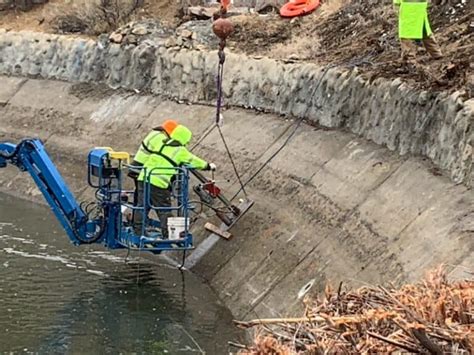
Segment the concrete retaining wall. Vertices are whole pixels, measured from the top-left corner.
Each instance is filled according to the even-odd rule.
[[[286,64],[265,58],[257,59],[228,53],[224,82],[225,102],[233,106],[249,108],[294,117],[303,117],[316,124],[332,128],[343,128],[403,155],[408,153],[427,157],[438,167],[446,172],[454,182],[471,186],[473,177],[472,162],[474,100],[463,102],[458,92],[451,94],[422,92],[412,89],[399,80],[389,81],[378,79],[372,82],[362,79],[355,70],[330,69],[323,79],[323,69],[313,64]],[[9,75],[30,76],[77,82],[103,82],[114,88],[122,88],[150,92],[196,103],[211,103],[215,98],[215,78],[217,62],[217,53],[165,47],[165,40],[147,41],[137,46],[129,45],[123,46],[90,40],[34,33],[13,33],[0,30],[0,73]]]

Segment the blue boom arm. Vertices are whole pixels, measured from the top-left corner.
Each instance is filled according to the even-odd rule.
[[[97,242],[101,239],[103,231],[100,221],[89,221],[86,214],[77,202],[64,180],[47,153],[41,141],[37,139],[25,139],[17,145],[9,143],[0,143],[0,168],[6,167],[9,164],[16,166],[21,170],[29,173],[49,204],[53,212],[67,233],[72,242],[77,245],[82,244],[88,244]]]

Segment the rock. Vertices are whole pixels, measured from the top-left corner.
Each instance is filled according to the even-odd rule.
[[[450,97],[454,102],[460,100],[460,103],[462,103],[462,100],[463,92],[459,90],[458,90],[453,93],[452,93]]]
[[[177,34],[181,34],[185,30],[192,32],[191,39],[198,44],[202,44],[214,48],[218,47],[219,40],[214,34],[211,29],[211,25],[210,25],[209,21],[193,21],[186,23],[182,24],[176,31]]]
[[[167,48],[171,47],[175,47],[177,44],[176,38],[175,37],[171,37],[166,40],[165,45]]]
[[[130,28],[128,26],[124,26],[117,30],[117,32],[121,33],[122,35],[126,35],[130,33]]]
[[[422,91],[418,98],[418,104],[423,105],[424,105],[428,102],[429,96],[427,91]]]
[[[181,31],[181,36],[185,38],[192,38],[193,34],[193,32],[189,30],[185,29]]]
[[[124,36],[120,33],[113,32],[109,37],[109,40],[114,43],[122,43],[123,38]]]
[[[138,44],[138,37],[135,35],[129,35],[127,36],[126,37],[126,42],[129,44]]]
[[[201,20],[204,20],[212,18],[213,14],[217,9],[217,8],[194,7],[193,7],[189,7],[187,11],[189,15],[193,18]]]
[[[142,36],[148,34],[149,32],[145,26],[138,26],[134,28],[133,28],[131,32],[132,34]]]
[[[97,41],[98,48],[102,49],[106,48],[109,44],[110,42],[115,43],[110,40],[108,35],[106,34],[102,34],[98,36]]]

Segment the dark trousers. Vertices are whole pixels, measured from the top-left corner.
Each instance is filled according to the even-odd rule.
[[[164,189],[156,187],[157,186],[150,185],[150,196],[151,204],[156,207],[171,207],[171,193],[169,189]],[[163,239],[168,239],[167,218],[173,216],[171,211],[156,211],[158,215],[160,222],[162,233]],[[142,211],[136,211],[134,214],[134,220],[133,218],[135,232],[138,236],[142,234],[143,219],[143,215],[144,215]],[[137,207],[143,207],[144,193],[144,184],[142,181],[138,181],[137,196]]]

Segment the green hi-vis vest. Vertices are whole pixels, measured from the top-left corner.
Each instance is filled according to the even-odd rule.
[[[394,4],[400,6],[399,11],[399,37],[402,39],[422,39],[431,35],[432,33],[428,17],[428,2],[425,0],[394,0]]]
[[[185,165],[200,170],[205,169],[208,165],[208,163],[190,152],[183,146],[176,141],[173,140],[163,145],[158,153],[151,154],[144,164],[144,168],[141,172],[138,178],[139,181],[148,181],[154,186],[165,189],[169,187],[172,176],[178,173],[176,167]]]
[[[150,157],[151,152],[158,152],[161,148],[165,140],[169,139],[169,136],[165,132],[157,130],[153,130],[148,134],[142,142],[137,152],[134,157],[134,161],[141,165],[145,164],[146,160]]]

